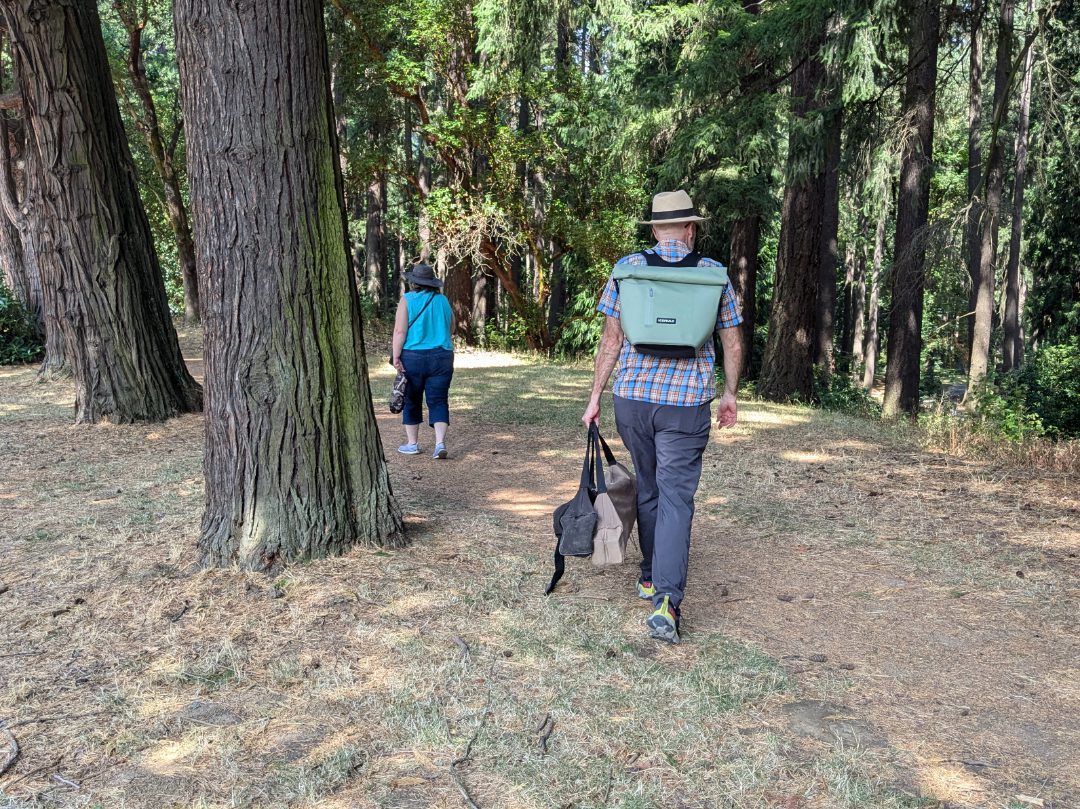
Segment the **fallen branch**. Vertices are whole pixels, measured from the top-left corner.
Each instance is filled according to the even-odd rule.
[[[454,636],[453,640],[460,650],[460,658],[463,660],[468,657],[470,651],[466,642],[460,636]]]
[[[34,718],[21,720],[7,725],[8,729],[32,724],[84,718],[98,716],[107,712],[102,710],[81,714],[71,714]]]
[[[6,726],[0,726],[0,728],[7,739],[9,750],[3,762],[0,762],[0,776],[6,772],[19,756],[20,750],[18,743],[15,737]]]
[[[548,741],[553,732],[555,724],[554,720],[549,713],[547,714],[538,729],[538,733],[540,734],[538,743],[539,751],[541,756],[546,755],[548,751]]]
[[[70,780],[63,777],[56,773],[52,777],[57,783],[71,787],[74,789],[78,790],[81,788],[79,783]]]

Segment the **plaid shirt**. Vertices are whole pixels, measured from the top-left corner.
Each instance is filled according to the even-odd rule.
[[[662,405],[695,406],[711,401],[715,396],[715,354],[712,340],[707,340],[694,357],[685,359],[660,358],[638,353],[624,337],[612,393],[620,397]],[[716,328],[720,329],[738,326],[742,320],[734,293],[729,283],[723,290]],[[608,316],[619,317],[620,307],[617,286],[610,276],[596,310]],[[671,262],[680,260],[691,251],[685,244],[676,240],[663,240],[652,249],[665,260]],[[619,260],[618,264],[646,265],[646,260],[639,254],[632,254]],[[719,262],[703,257],[698,266],[722,266]]]

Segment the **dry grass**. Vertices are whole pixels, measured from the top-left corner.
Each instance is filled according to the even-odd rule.
[[[481,355],[459,357],[449,464],[390,455],[394,484],[408,516],[411,546],[393,553],[358,549],[345,557],[294,566],[278,577],[193,567],[201,501],[201,419],[192,416],[152,426],[72,428],[67,385],[37,386],[29,369],[0,369],[0,614],[0,719],[12,725],[23,754],[0,780],[0,807],[458,807],[468,798],[481,807],[821,807],[1006,806],[1016,793],[1068,802],[1080,793],[1068,710],[1076,705],[1076,502],[1059,481],[922,453],[869,423],[758,403],[744,407],[742,427],[713,441],[702,486],[684,645],[670,648],[646,640],[630,567],[601,571],[575,564],[555,598],[539,595],[548,572],[550,508],[571,489],[587,370]],[[799,733],[785,709],[809,698],[843,707],[837,726],[874,728],[856,747]],[[392,419],[380,416],[386,446],[399,443]],[[384,396],[390,370],[375,367],[376,397]],[[966,670],[963,693],[944,680]],[[1014,728],[1018,703],[1028,728]]]

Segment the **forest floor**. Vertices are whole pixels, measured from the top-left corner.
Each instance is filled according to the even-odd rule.
[[[0,768],[18,743],[20,755],[0,778],[0,807],[641,807],[866,807],[1080,807],[1080,499],[1076,479],[931,453],[876,423],[803,408],[743,402],[737,428],[712,435],[699,494],[682,644],[669,647],[646,638],[634,564],[601,570],[575,559],[554,595],[544,598],[552,546],[550,511],[577,487],[589,370],[494,354],[460,353],[453,389],[449,461],[399,456],[400,428],[383,407],[392,372],[377,363],[371,377],[393,484],[406,515],[410,546],[400,551],[357,550],[341,558],[293,566],[275,578],[236,570],[198,570],[195,561],[202,497],[202,421],[193,415],[158,425],[73,427],[70,384],[38,384],[32,368],[0,368],[0,723]],[[603,425],[622,457],[608,410]],[[197,361],[198,344],[188,335],[185,349]]]

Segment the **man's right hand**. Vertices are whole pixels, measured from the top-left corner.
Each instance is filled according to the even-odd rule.
[[[590,400],[581,421],[587,428],[594,424],[599,425],[599,421],[601,408],[600,402],[597,398],[596,400]]]

